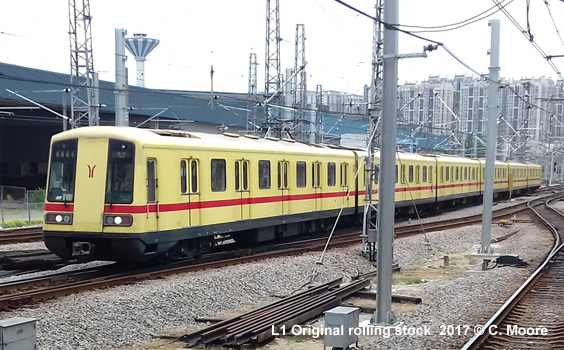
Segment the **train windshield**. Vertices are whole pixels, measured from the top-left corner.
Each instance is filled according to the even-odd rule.
[[[75,179],[76,169],[77,145],[77,139],[57,142],[53,144],[51,152],[51,160],[49,176],[49,183],[48,187],[47,200],[51,202],[73,202],[74,198]]]
[[[129,204],[133,202],[134,156],[134,143],[115,140],[110,140],[109,144],[108,165],[106,187],[105,203],[112,204]]]

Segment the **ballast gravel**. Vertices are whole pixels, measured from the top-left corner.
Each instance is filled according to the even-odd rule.
[[[321,268],[314,263],[320,258],[320,253],[278,258],[224,268],[190,273],[73,295],[38,304],[32,307],[0,313],[0,319],[15,317],[32,317],[38,319],[37,328],[38,349],[108,349],[132,346],[152,339],[153,335],[194,324],[194,318],[202,316],[219,316],[239,307],[270,302],[298,290],[311,280],[314,271],[319,268],[315,282],[320,283],[344,276],[346,279],[373,270],[373,266],[358,254],[360,247],[329,251]],[[415,311],[402,314],[399,321],[406,326],[429,326],[436,333],[441,325],[481,324],[495,311],[503,297],[509,296],[530,272],[531,268],[520,269],[505,267],[482,272],[473,270],[458,279],[445,281],[431,280],[421,284],[415,294],[421,294],[424,301]],[[476,251],[478,247],[481,229],[478,225],[442,232],[435,232],[396,240],[395,256],[405,271],[451,253]],[[502,236],[518,229],[519,233],[499,243],[498,249],[520,254],[532,265],[538,264],[550,245],[550,234],[531,224],[519,224],[518,228],[501,228],[493,226],[494,237]],[[363,337],[360,343],[361,349],[457,349],[469,338],[469,334],[465,336],[400,337]],[[465,211],[446,214],[455,216],[468,215]],[[480,211],[474,207],[465,210]]]

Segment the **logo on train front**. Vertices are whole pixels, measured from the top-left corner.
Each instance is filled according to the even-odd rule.
[[[89,176],[87,177],[92,178],[94,177],[94,173],[96,166],[97,165],[90,166],[92,165],[87,165],[88,167]]]

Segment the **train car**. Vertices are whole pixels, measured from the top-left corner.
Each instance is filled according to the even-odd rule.
[[[529,193],[533,192],[539,188],[541,183],[541,166],[536,164],[526,163],[527,169],[527,189]]]
[[[359,159],[355,152],[297,143],[291,140],[263,139],[226,134],[218,135],[161,132],[131,128],[89,127],[69,131],[56,135],[52,138],[44,230],[45,245],[54,253],[66,259],[74,258],[131,261],[148,259],[166,253],[172,255],[196,255],[212,247],[216,235],[231,234],[237,240],[257,242],[309,231],[324,224],[323,220],[335,216],[342,206],[344,216],[355,214],[358,209],[357,184],[354,176],[357,171]]]
[[[44,224],[44,239],[47,247],[63,259],[102,260],[133,262],[163,257],[196,256],[210,249],[226,235],[245,244],[269,241],[330,228],[339,212],[345,224],[361,219],[365,195],[364,151],[299,143],[292,140],[228,134],[216,135],[171,131],[108,127],[85,127],[64,132],[53,136],[51,143]],[[413,213],[415,204],[422,210],[479,200],[483,190],[483,160],[437,155],[422,155],[399,152],[396,158],[396,212]],[[511,182],[525,185],[527,190],[538,188],[540,184],[540,166],[496,162],[496,197],[508,192]],[[380,162],[376,153],[375,164]],[[372,197],[377,205],[377,196]]]
[[[528,191],[528,184],[527,177],[528,173],[526,164],[519,163],[515,162],[507,162],[508,166],[508,190],[511,195],[517,195],[524,192]]]

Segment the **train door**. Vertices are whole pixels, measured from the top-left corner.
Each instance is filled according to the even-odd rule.
[[[346,193],[344,194],[348,193],[349,189],[349,178],[348,174],[349,168],[349,164],[345,162],[344,162],[340,164],[340,182],[341,192]],[[346,195],[342,197],[343,199],[342,205],[347,206],[347,197]]]
[[[509,198],[513,197],[512,196],[514,185],[514,175],[512,170],[509,170],[508,179],[508,186]]]
[[[147,167],[147,177],[146,181],[147,193],[147,202],[146,206],[147,216],[147,223],[146,225],[147,231],[158,231],[158,219],[160,214],[159,212],[158,189],[157,162],[155,158],[148,158],[146,163]]]
[[[249,160],[240,159],[235,161],[235,192],[239,195],[240,203],[240,218],[241,220],[250,218],[250,199],[249,176]]]
[[[289,161],[278,161],[277,173],[278,187],[280,196],[281,210],[281,214],[289,214],[289,194],[288,181]]]
[[[64,144],[68,147],[61,149],[56,155],[58,159],[66,160],[65,164],[69,164],[69,159],[76,163],[76,171],[72,169],[76,174],[76,180],[72,176],[62,177],[63,181],[59,187],[72,193],[73,187],[76,194],[73,199],[71,194],[65,194],[65,199],[74,202],[74,218],[75,222],[80,223],[79,231],[92,232],[101,232],[103,228],[102,221],[104,210],[107,165],[108,159],[108,139],[81,139],[78,144],[78,150],[75,142],[73,148],[68,141]],[[82,156],[77,158],[77,154]]]
[[[314,194],[314,210],[322,210],[322,199],[321,176],[321,162],[312,162],[312,186]]]
[[[181,190],[182,194],[187,196],[188,200],[188,209],[189,226],[195,226],[200,225],[200,195],[198,181],[199,173],[198,175],[199,163],[197,159],[190,158],[181,160]]]

